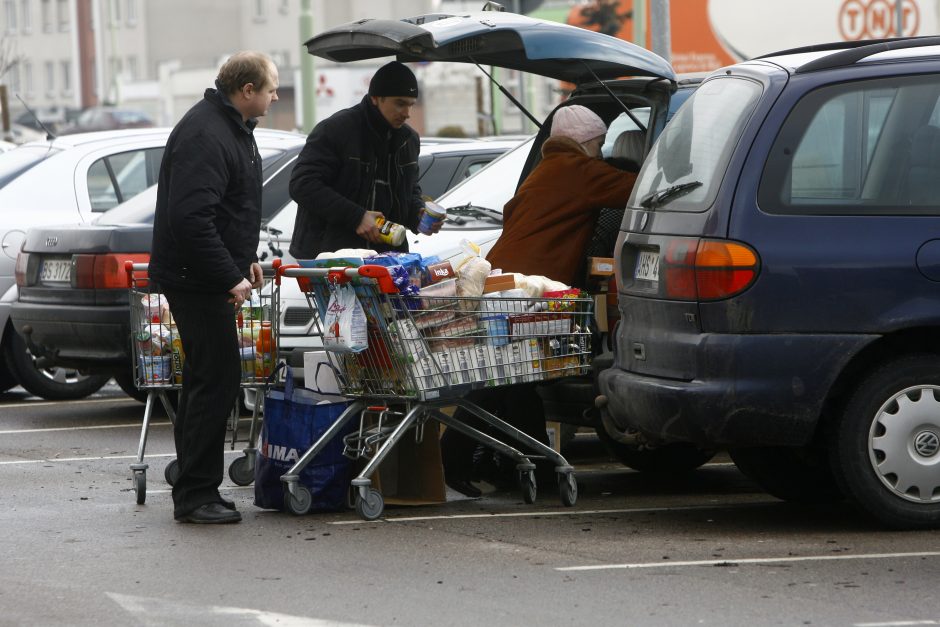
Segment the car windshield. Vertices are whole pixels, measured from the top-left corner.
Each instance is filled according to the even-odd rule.
[[[513,196],[534,139],[530,138],[488,164],[477,172],[436,199],[436,202],[448,210],[448,220],[442,228],[471,228],[492,229],[495,222],[500,224],[503,205]]]
[[[32,147],[23,147],[3,153],[0,159],[0,190],[13,180],[43,160],[48,156],[58,151],[44,147],[40,148]]]
[[[706,211],[713,202],[733,150],[739,139],[754,108],[762,89],[758,83],[745,79],[731,77],[712,80],[704,83],[666,126],[647,158],[640,173],[629,202],[630,207],[678,211]]]

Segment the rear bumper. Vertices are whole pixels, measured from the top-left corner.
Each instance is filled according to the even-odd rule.
[[[34,304],[19,302],[13,304],[10,316],[15,329],[34,345],[44,349],[45,355],[56,365],[93,369],[129,367],[131,363],[129,309],[126,305],[90,307]],[[24,333],[24,328],[31,329],[30,333]]]
[[[699,346],[697,358],[699,377],[690,382],[643,375],[623,370],[615,366],[599,373],[599,389],[608,401],[602,409],[603,418],[622,432],[632,428],[658,441],[684,441],[706,446],[796,446],[805,444],[812,438],[825,401],[836,378],[853,356],[879,336],[859,335],[711,335]]]

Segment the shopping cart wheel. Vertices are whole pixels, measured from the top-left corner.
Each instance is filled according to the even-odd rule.
[[[239,486],[249,486],[254,480],[254,467],[251,458],[247,455],[234,459],[229,467],[229,476],[233,483]]]
[[[384,500],[380,492],[372,488],[368,488],[367,495],[364,499],[361,495],[357,493],[355,507],[358,515],[365,520],[371,521],[379,518],[384,510]]]
[[[146,472],[142,470],[136,472],[135,470],[133,479],[135,492],[136,492],[136,502],[140,505],[144,504],[146,499]]]
[[[284,494],[285,509],[296,515],[302,515],[307,513],[310,509],[312,505],[312,493],[307,487],[298,483],[292,491],[285,489]]]
[[[164,473],[164,477],[167,483],[171,486],[173,486],[177,480],[180,474],[180,470],[178,460],[175,458],[169,462],[165,468]]]
[[[578,492],[578,488],[576,479],[574,473],[571,472],[559,475],[558,481],[559,485],[559,492],[562,503],[565,507],[570,507],[574,506],[577,500]]]
[[[535,502],[537,494],[537,485],[534,471],[521,471],[519,474],[519,484],[522,494],[523,499],[526,504],[532,504]]]

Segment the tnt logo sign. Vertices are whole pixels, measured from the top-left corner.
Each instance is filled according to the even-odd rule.
[[[851,41],[866,39],[877,39],[898,36],[914,36],[919,32],[920,12],[916,0],[844,0],[841,6],[839,16],[839,30],[844,40]],[[897,23],[897,2],[901,2],[901,29]]]

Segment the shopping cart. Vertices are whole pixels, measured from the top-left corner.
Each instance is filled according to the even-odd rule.
[[[385,505],[381,493],[372,487],[371,477],[391,449],[411,429],[419,441],[428,420],[435,420],[515,460],[524,502],[534,503],[537,491],[533,459],[548,459],[554,464],[562,504],[573,507],[577,498],[577,485],[572,466],[557,452],[463,397],[471,390],[580,374],[588,368],[591,350],[588,323],[592,309],[591,298],[515,299],[492,297],[458,297],[450,294],[413,296],[400,294],[387,268],[369,265],[354,268],[305,268],[282,266],[278,277],[295,277],[317,311],[327,312],[331,297],[340,290],[353,289],[367,317],[368,348],[358,353],[327,352],[342,394],[352,400],[349,406],[281,479],[286,484],[284,508],[296,514],[307,513],[313,500],[309,489],[298,481],[301,470],[357,415],[360,427],[345,438],[347,457],[367,460],[360,474],[350,483],[356,490],[355,509],[362,518],[372,521],[381,515]],[[525,454],[510,444],[473,427],[443,411],[451,407],[463,408],[493,431],[532,452]]]
[[[148,279],[146,263],[135,263],[128,261],[125,265],[129,290],[132,361],[137,389],[146,390],[147,395],[136,460],[130,467],[138,505],[146,500],[146,473],[148,466],[144,459],[151,418],[157,401],[163,406],[171,422],[175,424],[175,411],[169,394],[178,393],[182,385],[182,367],[185,355],[166,299]],[[281,262],[276,259],[261,265],[265,282],[233,317],[241,346],[241,388],[251,388],[262,395],[277,361],[279,306],[279,281],[274,280]],[[229,419],[228,426],[231,450],[240,442],[245,442],[244,455],[233,460],[228,469],[229,478],[237,485],[244,486],[253,482],[260,423],[260,404],[254,404],[247,437],[241,438],[241,415],[238,398]],[[173,485],[179,474],[178,460],[172,459],[165,468],[164,476],[168,484]]]

